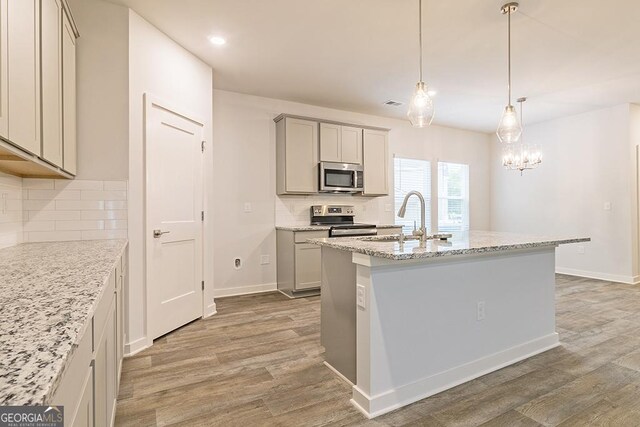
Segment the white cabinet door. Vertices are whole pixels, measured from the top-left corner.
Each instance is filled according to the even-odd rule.
[[[285,118],[285,162],[286,174],[285,179],[286,193],[316,193],[318,189],[318,122],[306,120],[290,118]]]
[[[77,412],[72,425],[74,427],[92,427],[94,419],[93,407],[94,407],[93,381],[94,377],[93,372],[93,368],[89,366],[85,381],[82,389],[80,402],[79,403]]]
[[[63,162],[62,117],[62,8],[60,0],[41,0],[40,16],[41,20],[41,30],[42,102],[42,157],[49,162],[62,168]]]
[[[301,243],[295,243],[295,290],[299,290],[313,288],[317,288],[321,286],[321,247],[313,244]]]
[[[327,162],[342,162],[342,145],[341,141],[342,135],[341,130],[341,126],[339,125],[324,123],[320,123],[320,161]]]
[[[341,126],[341,161],[345,163],[362,164],[362,128],[351,127],[347,126]]]
[[[62,53],[63,101],[63,168],[68,172],[75,175],[77,171],[76,115],[76,39],[67,15],[64,12],[63,17],[62,42]]]
[[[9,113],[9,138],[13,143],[30,152],[39,155],[41,154],[40,80],[39,29],[39,0],[10,0],[8,4],[8,60]]]
[[[8,64],[7,60],[8,56],[8,44],[7,40],[8,30],[8,19],[7,15],[8,5],[8,0],[0,0],[0,137],[8,139],[8,78],[7,74],[8,68]]]
[[[364,186],[364,195],[388,195],[388,133],[385,131],[380,131],[364,129],[363,150]]]
[[[107,318],[100,331],[100,325],[93,324],[96,329],[96,348],[94,354],[95,382],[94,392],[95,404],[95,422],[96,426],[110,426],[114,415],[115,405],[115,337],[115,328],[114,324],[115,316],[115,307],[113,293],[106,295],[102,298],[111,298],[111,303],[106,317]]]

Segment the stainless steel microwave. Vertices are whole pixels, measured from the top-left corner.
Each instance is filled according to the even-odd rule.
[[[321,162],[319,168],[320,179],[319,186],[320,192],[345,193],[361,193],[363,190],[363,168],[361,165],[345,163]]]

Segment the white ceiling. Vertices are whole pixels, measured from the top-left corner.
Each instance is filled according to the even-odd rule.
[[[406,105],[417,79],[418,58],[417,21],[418,0],[111,0],[130,7],[175,40],[213,67],[215,88],[385,116],[405,118]],[[532,123],[627,102],[640,102],[640,0],[521,0],[519,10],[512,18],[513,72],[514,99],[525,95],[530,99],[525,105],[525,123]],[[437,90],[435,124],[488,132],[494,131],[506,102],[506,43],[507,20],[499,11],[503,1],[487,0],[424,0],[425,81]],[[222,47],[213,46],[206,38],[211,35],[223,35],[229,43]],[[405,102],[402,107],[389,107],[381,104],[389,99]]]

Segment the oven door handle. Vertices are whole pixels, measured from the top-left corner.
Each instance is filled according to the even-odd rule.
[[[368,236],[377,235],[377,231],[376,227],[371,229],[365,229],[335,230],[331,230],[330,237],[347,237]]]

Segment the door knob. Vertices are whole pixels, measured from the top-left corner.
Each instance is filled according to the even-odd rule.
[[[158,229],[154,229],[156,230],[153,230],[153,237],[155,238],[159,238],[164,234],[170,233],[170,231],[162,231]]]

